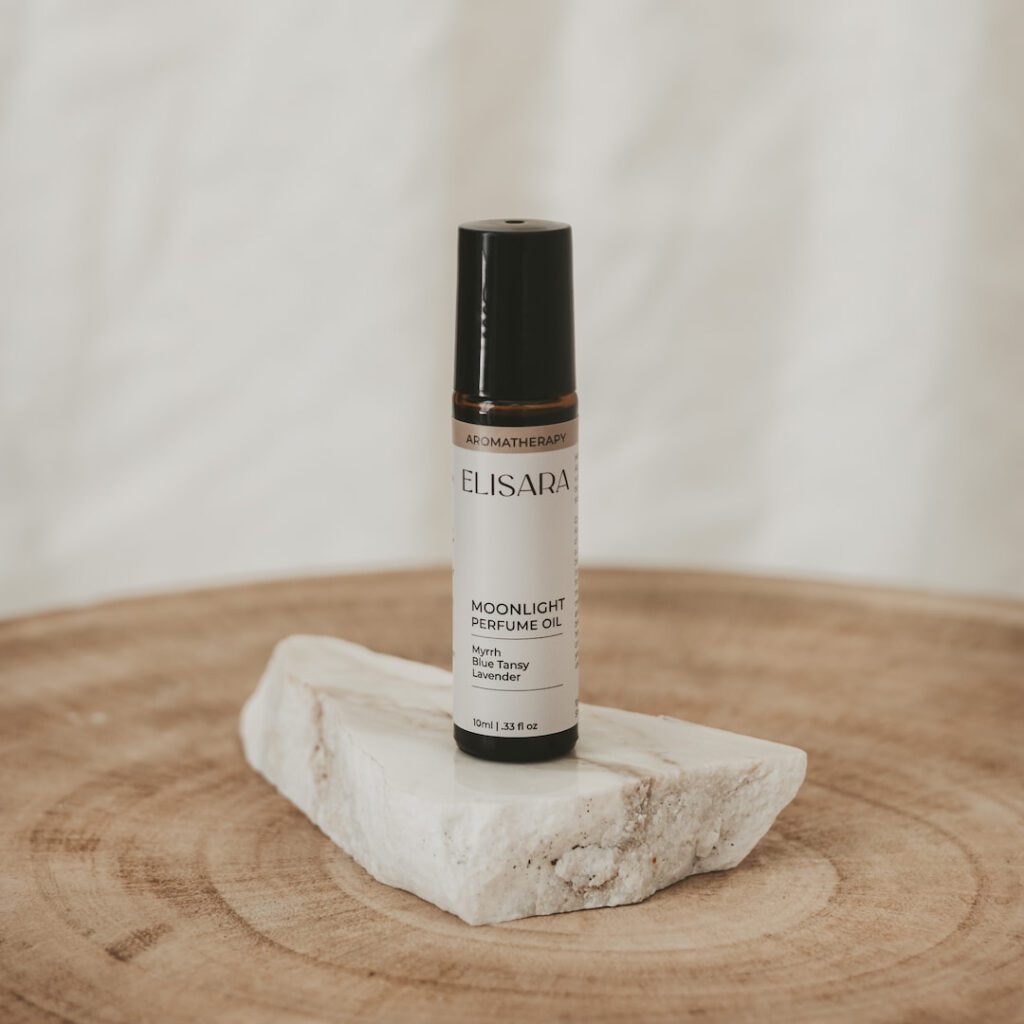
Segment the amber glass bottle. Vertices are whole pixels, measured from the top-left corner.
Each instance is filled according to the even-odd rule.
[[[455,740],[463,752],[503,762],[543,760],[568,753],[578,740],[578,501],[577,400],[575,386],[571,237],[569,225],[537,220],[491,220],[460,226],[453,434],[453,655]]]

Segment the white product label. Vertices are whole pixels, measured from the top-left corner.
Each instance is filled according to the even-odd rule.
[[[453,421],[454,556],[453,561],[453,659],[455,724],[473,733],[509,738],[539,736],[564,731],[576,724],[578,704],[578,469],[577,421],[530,427],[481,426],[457,421]]]

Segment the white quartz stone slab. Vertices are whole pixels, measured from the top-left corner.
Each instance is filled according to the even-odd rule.
[[[534,765],[495,764],[461,754],[452,740],[450,672],[378,653],[329,637],[293,636],[278,644],[257,689],[242,711],[241,732],[247,760],[378,881],[409,891],[474,924],[635,902],[691,874],[732,868],[745,857],[796,793],[805,775],[806,755],[799,749],[676,720],[582,704],[576,756]]]

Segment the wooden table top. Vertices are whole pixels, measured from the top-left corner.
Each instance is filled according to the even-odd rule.
[[[734,871],[689,879],[635,906],[537,918],[475,929],[408,894],[377,884],[244,764],[236,718],[277,639],[294,632],[331,633],[401,656],[447,665],[450,658],[449,574],[442,570],[282,582],[126,601],[0,623],[0,1018],[4,1021],[680,1021],[1001,1021],[1024,1018],[1022,851],[1024,812],[1024,604],[685,572],[591,571],[582,576],[583,699],[688,719],[798,745],[809,753],[808,782],[757,849]]]

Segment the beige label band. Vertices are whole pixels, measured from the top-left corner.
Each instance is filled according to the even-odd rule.
[[[476,425],[454,420],[452,426],[452,437],[454,445],[467,450],[503,454],[539,453],[555,451],[571,447],[578,443],[578,419],[573,419],[562,423],[539,426],[513,427]]]

